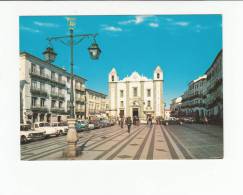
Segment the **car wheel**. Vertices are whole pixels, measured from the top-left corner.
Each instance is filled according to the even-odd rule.
[[[63,131],[61,130],[60,129],[59,135],[64,135]]]
[[[27,142],[27,138],[25,136],[21,136],[21,141],[20,139],[21,143],[22,144],[28,143]]]

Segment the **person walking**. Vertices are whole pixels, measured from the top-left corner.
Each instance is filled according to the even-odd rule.
[[[131,117],[127,117],[126,120],[126,124],[128,128],[128,132],[130,136],[131,127],[132,123]]]
[[[120,122],[121,128],[123,128],[124,124],[124,119],[125,118],[121,117]]]
[[[208,123],[208,120],[206,116],[204,118],[204,123],[207,127]]]
[[[148,122],[150,130],[152,127],[152,117],[149,117]]]

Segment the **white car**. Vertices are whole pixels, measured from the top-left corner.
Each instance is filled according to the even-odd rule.
[[[31,129],[31,125],[29,124],[20,124],[20,143],[26,143],[30,141],[37,140],[45,138],[45,133],[47,133],[43,130],[35,130]]]
[[[54,124],[52,124],[50,125],[49,123],[45,122],[38,122],[34,123],[34,129],[37,130],[42,130],[46,132],[45,135],[46,137],[55,136],[59,136],[60,134],[58,128],[58,126]]]
[[[62,122],[55,122],[51,123],[51,126],[56,128],[58,132],[59,135],[63,135],[67,134],[68,129],[68,125],[66,123]]]

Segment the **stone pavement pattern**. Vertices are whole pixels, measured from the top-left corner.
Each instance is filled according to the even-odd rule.
[[[116,125],[111,127],[104,128],[85,132],[79,134],[80,138],[78,142],[78,147],[80,152],[79,156],[72,160],[136,160],[169,159],[187,159],[210,158],[223,158],[223,137],[222,128],[214,126],[191,125],[187,125],[179,126],[176,125],[166,126],[155,125],[151,128],[146,125],[133,126],[130,135],[127,131],[125,125],[123,129]],[[66,136],[61,137],[57,137],[21,145],[21,160],[67,160],[61,156],[63,156],[63,151],[66,146]]]

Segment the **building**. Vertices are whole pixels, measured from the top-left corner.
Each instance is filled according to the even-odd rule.
[[[86,89],[86,117],[89,118],[93,116],[102,118],[106,117],[107,101],[107,95],[104,94],[90,89]]]
[[[171,111],[170,114],[171,117],[179,117],[181,115],[181,111],[182,97],[177,97],[179,98],[175,98],[171,100],[170,111]]]
[[[222,58],[222,49],[218,54],[214,60],[212,64],[206,72],[207,78],[207,94],[206,101],[207,115],[210,119],[214,121],[222,124],[223,118],[223,80],[222,75],[223,77]]]
[[[187,116],[194,117],[196,120],[204,117],[205,116],[215,123],[222,124],[223,120],[223,81],[222,74],[223,76],[222,61],[222,49],[217,55],[213,62],[204,75],[199,77],[188,84],[188,89],[184,92],[179,108],[176,103],[176,98],[172,100],[171,109],[171,115],[174,115],[176,110],[180,109],[179,116]]]
[[[182,103],[181,108],[182,114],[183,112],[185,116],[189,116],[194,117],[198,120],[203,117],[204,117],[206,113],[205,102],[206,95],[207,91],[207,75],[203,75],[192,81],[188,84],[188,88],[184,93],[182,96]]]
[[[65,121],[70,112],[70,97],[71,89],[70,74],[66,70],[41,59],[23,51],[20,55],[20,112],[21,122],[26,123],[28,122],[31,123],[39,121],[53,122],[54,121]],[[74,75],[74,93],[75,113],[76,117],[80,117],[84,115],[85,85],[86,79],[83,78],[77,75]]]
[[[171,116],[171,110],[169,109],[165,109],[165,113],[164,118],[165,120],[169,120]]]
[[[139,75],[139,73],[133,72],[130,76],[124,77],[126,78],[120,80],[116,71],[114,68],[111,71],[108,76],[109,84],[109,107],[110,105],[109,111],[110,117],[126,117],[130,116],[133,117],[138,116],[141,120],[146,120],[147,117],[152,116],[153,118],[160,117],[164,117],[164,110],[163,87],[163,72],[158,65],[153,74],[153,79],[149,79],[144,76]]]

